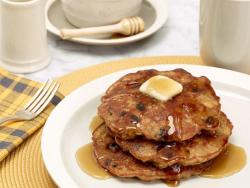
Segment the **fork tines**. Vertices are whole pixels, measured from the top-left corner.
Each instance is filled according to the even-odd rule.
[[[49,80],[43,84],[28,103],[24,106],[24,110],[36,114],[40,114],[43,110],[48,104],[52,99],[58,89],[60,85],[58,82]]]

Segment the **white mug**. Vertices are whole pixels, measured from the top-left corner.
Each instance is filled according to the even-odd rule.
[[[200,50],[201,56],[204,61],[210,65],[231,69],[247,73],[250,73],[250,0],[200,0]]]
[[[43,68],[50,63],[50,56],[48,52],[47,39],[47,33],[45,23],[45,6],[46,0],[1,0],[0,5],[1,18],[0,39],[0,66],[12,72],[17,73],[27,73],[34,72]]]

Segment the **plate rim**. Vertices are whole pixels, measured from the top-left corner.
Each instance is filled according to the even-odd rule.
[[[63,131],[67,124],[65,120],[64,127],[61,125],[61,130],[59,130],[52,126],[52,125],[56,123],[58,119],[57,116],[62,112],[64,108],[68,106],[73,99],[77,96],[86,93],[86,88],[90,87],[94,84],[101,81],[110,79],[116,75],[121,75],[125,74],[129,72],[134,72],[138,70],[155,68],[160,70],[164,69],[168,70],[176,68],[183,68],[189,71],[191,70],[198,71],[202,70],[201,74],[209,77],[210,78],[219,78],[210,80],[216,81],[223,75],[230,75],[224,78],[224,80],[220,80],[221,84],[222,83],[228,84],[242,88],[246,90],[250,91],[250,75],[238,72],[225,69],[199,65],[175,64],[163,64],[161,65],[141,66],[133,68],[130,68],[119,71],[100,77],[85,84],[75,90],[63,99],[56,107],[52,112],[49,117],[43,128],[41,142],[42,156],[47,170],[54,181],[58,186],[63,187],[78,187],[76,183],[67,172],[63,164],[62,156],[60,160],[61,148],[61,144],[60,139],[64,131]],[[59,119],[67,119],[67,117],[71,117],[74,113],[73,114],[67,113],[69,114],[64,115]],[[53,155],[57,156],[58,161],[55,161],[49,157]],[[50,135],[53,135],[53,143],[49,142],[51,140]],[[78,102],[81,107],[85,102],[80,103]],[[50,134],[56,131],[58,134]],[[52,153],[48,153],[48,150],[53,151]]]
[[[119,39],[111,39],[111,40],[83,38],[68,39],[66,40],[70,41],[82,44],[95,45],[102,45],[106,46],[111,45],[119,45],[126,44],[138,41],[143,39],[152,35],[162,28],[166,22],[168,18],[168,1],[166,0],[144,0],[146,1],[152,5],[156,11],[156,18],[154,22],[150,28],[144,32],[140,34],[133,36],[125,38]],[[59,31],[57,27],[53,25],[49,18],[49,14],[48,13],[51,7],[55,2],[60,0],[48,0],[46,4],[45,11],[45,15],[46,27],[49,32],[59,37]],[[166,6],[160,6],[161,2],[166,4]],[[159,7],[159,9],[156,8]]]

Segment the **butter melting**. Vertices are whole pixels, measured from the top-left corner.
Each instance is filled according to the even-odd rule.
[[[210,169],[206,171],[201,175],[202,177],[213,178],[221,178],[230,176],[242,170],[246,164],[247,160],[247,158],[246,153],[244,149],[238,146],[232,145],[234,144],[229,144],[225,152],[221,154],[215,160],[212,165]]]
[[[165,76],[158,75],[151,78],[142,84],[139,90],[143,93],[148,95],[152,97],[161,101],[165,101],[169,100],[183,91],[183,86],[179,83],[172,79]]]

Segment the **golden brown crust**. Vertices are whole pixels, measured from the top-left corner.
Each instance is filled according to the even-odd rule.
[[[97,160],[100,165],[107,170],[112,174],[119,177],[125,177],[127,178],[136,177],[142,180],[147,181],[158,180],[160,179],[168,181],[173,180],[177,180],[190,177],[191,176],[201,174],[204,170],[208,168],[212,161],[198,165],[194,166],[185,166],[187,167],[176,165],[172,166],[165,169],[159,169],[155,167],[148,163],[143,163],[133,157],[129,154],[122,151],[118,145],[116,144],[114,139],[107,133],[105,125],[102,125],[95,130],[93,134],[94,153]]]
[[[130,153],[136,158],[144,162],[153,162],[157,167],[161,168],[165,168],[174,164],[178,164],[186,166],[200,164],[212,159],[219,155],[223,151],[227,145],[233,126],[224,113],[221,113],[220,122],[219,128],[214,132],[210,133],[210,132],[205,131],[189,140],[181,142],[170,142],[168,143],[151,141],[140,138],[132,140],[123,140],[117,137],[116,138],[116,142],[124,151],[128,151]]]
[[[209,80],[205,77],[194,77],[189,73],[182,69],[177,69],[172,71],[167,71],[147,70],[129,74],[123,77],[116,82],[107,90],[106,94],[102,99],[102,103],[98,109],[98,113],[105,121],[107,125],[115,135],[123,139],[133,139],[140,135],[144,136],[146,139],[160,141],[181,141],[189,139],[200,133],[201,130],[214,130],[218,127],[220,107],[219,99],[216,95]],[[167,76],[177,81],[183,85],[183,92],[167,102],[162,102],[143,94],[139,90],[139,88],[146,80],[155,75],[162,75]],[[175,128],[175,132],[170,136],[168,132],[169,128],[169,117],[172,116]]]

